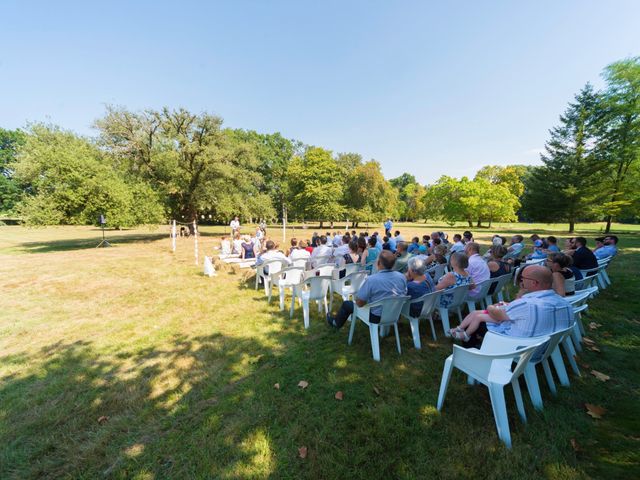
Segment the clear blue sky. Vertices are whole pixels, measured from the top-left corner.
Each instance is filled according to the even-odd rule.
[[[27,121],[50,121],[77,132],[92,135],[91,123],[104,113],[104,104],[118,104],[133,110],[181,106],[222,116],[227,126],[275,133],[340,152],[355,152],[380,161],[387,178],[410,172],[426,184],[445,174],[456,176],[471,175],[484,164],[536,163],[549,131],[568,102],[588,80],[601,87],[600,73],[607,64],[626,57],[640,55],[640,1],[479,1],[431,2],[262,0],[217,2],[175,1],[47,1],[3,0],[0,4],[0,128],[23,127]]]

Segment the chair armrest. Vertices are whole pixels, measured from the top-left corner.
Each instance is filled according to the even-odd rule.
[[[483,340],[480,352],[493,355],[516,350],[526,347],[543,343],[549,340],[550,336],[526,337],[512,337],[499,334],[492,332],[487,332]]]

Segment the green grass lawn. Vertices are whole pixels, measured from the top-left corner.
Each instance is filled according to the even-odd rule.
[[[552,398],[540,374],[545,410],[536,413],[526,397],[527,425],[520,422],[511,393],[507,388],[507,404],[514,446],[510,452],[498,441],[486,388],[468,386],[461,372],[454,373],[442,414],[435,409],[443,362],[452,349],[437,323],[439,341],[431,342],[429,327],[422,326],[423,350],[414,350],[408,325],[401,325],[403,355],[397,355],[393,336],[381,341],[382,363],[372,361],[368,332],[362,324],[357,327],[352,347],[347,345],[347,330],[331,331],[313,308],[309,331],[302,327],[302,313],[298,308],[292,320],[273,302],[269,306],[262,290],[254,290],[250,272],[229,270],[207,279],[194,264],[193,239],[178,239],[177,253],[170,252],[167,227],[107,233],[115,248],[96,250],[101,234],[98,229],[83,227],[36,229],[0,226],[0,479],[55,478],[289,478],[338,479],[359,478],[531,478],[640,478],[640,281],[640,231],[638,227],[614,225],[621,239],[621,253],[609,270],[614,285],[593,300],[586,321],[602,324],[588,334],[599,350],[580,353],[583,377],[571,376],[571,386]],[[527,233],[537,231],[564,237],[566,226],[519,224],[472,231],[486,246],[492,233]],[[203,227],[199,251],[210,252],[223,227]],[[434,225],[400,224],[405,237],[430,232]],[[584,403],[600,405],[607,410],[600,420],[587,416]],[[577,225],[577,233],[592,238],[599,234],[600,225]],[[287,235],[310,237],[314,227],[289,229]],[[593,369],[612,377],[604,383],[589,373]],[[466,226],[438,226],[449,232],[461,232]],[[307,447],[307,458],[300,458],[298,448]],[[301,379],[310,383],[304,390],[296,386]],[[338,390],[344,393],[342,402],[333,398]]]

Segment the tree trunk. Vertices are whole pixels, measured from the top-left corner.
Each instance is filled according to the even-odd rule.
[[[323,229],[323,222],[321,219],[319,229]]]
[[[606,221],[606,225],[605,232],[606,234],[610,233],[611,226],[612,220],[612,216],[610,215],[608,215]]]
[[[471,220],[467,220],[468,224],[469,229],[470,228],[473,228],[473,222]]]
[[[570,221],[569,224],[569,233],[574,233],[575,226],[575,222],[574,221]]]
[[[479,219],[477,222],[477,223],[476,227],[479,228],[481,228],[482,224],[481,226],[482,221]]]

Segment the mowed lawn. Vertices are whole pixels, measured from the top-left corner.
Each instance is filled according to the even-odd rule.
[[[435,407],[444,360],[453,348],[437,322],[438,342],[432,342],[428,326],[422,325],[423,350],[414,350],[408,325],[401,324],[402,356],[397,354],[392,336],[381,341],[382,362],[373,362],[367,328],[358,324],[352,346],[347,345],[347,329],[332,332],[313,308],[310,329],[304,330],[299,308],[291,321],[274,300],[269,306],[262,290],[254,291],[252,271],[223,271],[215,279],[202,276],[202,251],[211,252],[214,240],[225,228],[204,226],[200,244],[200,267],[194,265],[193,239],[179,239],[176,255],[170,252],[167,229],[107,232],[115,247],[95,250],[101,231],[87,227],[35,229],[0,226],[0,479],[59,478],[177,478],[311,478],[315,479],[384,478],[484,478],[509,479],[640,478],[640,232],[638,227],[614,225],[621,239],[621,253],[609,270],[614,285],[592,301],[585,325],[598,351],[586,350],[579,355],[583,376],[570,376],[572,384],[552,397],[540,372],[545,411],[536,413],[525,395],[528,423],[523,425],[517,415],[511,389],[507,389],[507,405],[513,440],[511,452],[498,441],[486,388],[468,386],[462,373],[454,373],[442,414]],[[565,225],[499,225],[475,237],[486,245],[492,233],[543,233],[566,237]],[[434,225],[398,225],[405,237],[432,232]],[[586,414],[585,402],[607,409],[600,420]],[[578,225],[578,234],[595,237],[602,225]],[[589,373],[593,369],[611,377],[604,383]],[[308,238],[314,228],[287,233]],[[467,228],[439,226],[451,234]],[[300,447],[307,447],[306,458],[300,458]],[[334,399],[337,391],[344,392],[342,401]],[[309,383],[304,389],[297,386],[301,379]]]

